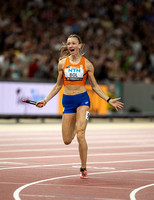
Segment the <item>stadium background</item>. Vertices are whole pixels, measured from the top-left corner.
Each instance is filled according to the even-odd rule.
[[[1,96],[0,101],[1,105],[0,110],[1,117],[25,117],[29,115],[40,116],[50,115],[55,117],[63,111],[58,99],[61,98],[61,92],[46,113],[42,113],[46,111],[34,110],[34,108],[27,106],[21,104],[20,99],[26,97],[32,97],[32,100],[38,100],[42,98],[42,90],[44,90],[43,96],[47,94],[43,88],[44,84],[50,85],[55,84],[57,75],[57,64],[59,56],[59,48],[63,41],[65,42],[69,34],[75,33],[80,35],[85,45],[84,49],[85,55],[95,65],[95,76],[99,84],[104,87],[109,96],[113,97],[117,97],[121,96],[125,106],[124,110],[117,113],[108,105],[102,100],[94,96],[91,99],[92,105],[91,110],[91,114],[96,117],[130,117],[134,116],[143,117],[153,117],[154,111],[154,42],[153,34],[154,32],[154,11],[153,0],[132,0],[128,1],[120,0],[109,1],[101,0],[100,1],[84,0],[61,1],[39,0],[28,1],[24,0],[17,0],[13,1],[9,0],[0,2],[1,9],[0,12],[0,92]],[[29,86],[28,93],[21,95],[21,90],[20,86],[24,83]],[[58,106],[57,111],[52,113],[56,104]],[[26,109],[33,110],[32,113],[28,113]],[[94,95],[89,87],[88,92]],[[15,85],[15,89],[11,89],[11,85]]]

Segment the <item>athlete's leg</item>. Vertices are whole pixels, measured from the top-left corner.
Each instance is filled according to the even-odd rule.
[[[77,125],[76,129],[77,133],[77,138],[79,145],[79,151],[81,162],[81,168],[86,168],[87,156],[88,147],[87,144],[85,137],[85,131],[87,126],[88,120],[86,116],[89,111],[89,107],[87,106],[82,106],[77,108],[77,113],[76,117]]]
[[[63,114],[62,123],[62,134],[64,143],[67,145],[71,143],[75,135],[76,119],[76,113],[65,113]]]

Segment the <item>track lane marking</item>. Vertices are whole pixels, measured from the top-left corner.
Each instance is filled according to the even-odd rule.
[[[20,196],[20,192],[24,190],[26,188],[30,186],[34,185],[48,181],[52,181],[62,179],[75,177],[79,177],[79,174],[75,174],[77,175],[71,175],[58,177],[46,179],[42,180],[29,183],[24,185],[20,187],[14,191],[13,196],[15,200],[21,200]],[[145,171],[150,170],[154,170],[154,168],[147,168],[145,169],[141,169],[125,170],[119,170],[107,172],[101,172],[89,173],[88,176],[102,174],[120,173],[130,172]]]
[[[58,151],[73,150],[77,150],[77,148],[75,147],[67,147],[63,148],[52,148],[44,149],[46,148],[38,149],[27,149],[11,150],[0,150],[0,153],[13,153],[17,152],[15,153],[22,152],[36,152],[51,151]],[[102,147],[102,146],[93,147],[89,147],[89,150],[105,149],[119,149],[124,148],[122,149],[129,148],[140,148],[145,147],[143,148],[148,147],[146,148],[151,147],[153,147],[154,149],[154,144],[146,145],[142,145],[138,144],[140,145],[129,145],[113,146],[106,146]]]
[[[37,146],[41,145],[39,146],[48,145],[55,145],[59,144],[59,145],[63,144],[62,140],[61,142],[45,142],[41,143],[43,142],[27,143],[28,142],[24,143],[16,143],[12,144],[14,143],[8,144],[0,144],[0,147],[7,147],[22,146]],[[89,140],[88,143],[89,144],[94,144],[94,142],[98,144],[105,144],[109,143],[107,144],[113,143],[115,144],[115,139],[111,138],[113,139],[109,139],[105,140],[107,139],[100,141],[102,140],[94,140],[90,141],[92,140],[86,139]],[[137,143],[134,139],[124,140],[126,139],[119,139],[116,143],[120,144],[120,143],[124,144],[125,143],[129,143],[133,144],[131,143],[137,144],[135,143],[139,144],[143,143],[143,139],[137,139]],[[154,144],[151,142],[154,142],[154,139],[148,138],[150,139],[145,138],[147,139],[144,139],[144,144],[148,142],[148,145],[150,141],[151,144],[150,145]],[[77,144],[77,141],[73,140],[72,143],[73,144]]]
[[[102,133],[101,135],[93,136],[94,135],[89,135],[87,136],[87,140],[92,139],[92,140],[95,139],[109,139],[109,140],[114,138],[114,140],[119,140],[119,136],[121,138],[127,139],[131,138],[129,139],[137,139],[138,136],[140,140],[141,139],[147,139],[147,135],[144,133],[143,135],[138,133],[138,134],[131,135],[131,136],[127,133],[129,135],[124,135],[124,134],[120,136],[121,135],[116,135],[116,132],[115,135],[103,135],[102,130],[101,134]],[[2,142],[7,141],[15,141],[15,142],[23,140],[26,141],[30,141],[28,140],[32,141],[35,140],[33,141],[45,140],[49,141],[49,140],[53,141],[54,140],[60,140],[62,139],[61,135],[57,137],[58,136],[53,136],[51,132],[50,136],[46,137],[42,136],[26,137],[27,136],[21,137],[20,138],[18,134],[17,137],[11,138],[0,138],[1,143]],[[149,139],[152,138],[150,139],[154,138],[154,136],[152,133],[149,135]]]
[[[136,197],[135,196],[137,192],[144,189],[148,187],[154,186],[154,183],[152,184],[147,185],[137,188],[130,193],[130,199],[132,200],[136,200]]]
[[[1,161],[0,160],[0,165],[27,165],[27,163],[13,162],[9,162],[3,161],[5,162]]]
[[[41,156],[27,157],[23,157],[7,158],[0,158],[0,160],[17,160],[32,159],[39,159],[54,158],[68,158],[77,157],[80,155],[76,154],[78,155],[59,155],[55,156],[57,155],[53,156]],[[92,154],[88,154],[89,157],[98,156],[111,156],[115,155],[113,156],[129,155],[138,155],[143,154],[141,155],[147,154],[145,155],[150,154],[154,154],[154,151],[148,151],[144,152],[130,152],[114,153],[106,153]]]
[[[0,168],[0,170],[4,170],[19,169],[32,168],[36,168],[49,167],[64,166],[70,165],[68,166],[74,165],[72,166],[76,165],[80,165],[82,163],[66,163],[64,164],[50,164],[34,165],[25,166],[17,167],[10,167]],[[154,160],[154,159],[143,159],[141,160],[129,160],[111,161],[95,162],[87,162],[87,164],[111,164],[122,163],[126,163],[141,162],[153,162]]]

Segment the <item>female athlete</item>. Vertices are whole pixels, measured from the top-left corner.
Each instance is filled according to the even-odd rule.
[[[87,171],[86,167],[87,157],[87,149],[88,151],[87,143],[85,137],[85,133],[87,125],[89,114],[90,104],[90,100],[86,90],[85,84],[87,77],[94,92],[111,105],[117,110],[123,108],[123,103],[119,101],[121,98],[110,99],[104,92],[97,83],[94,74],[94,67],[92,63],[82,55],[81,51],[82,47],[82,43],[81,39],[78,35],[75,34],[68,36],[67,43],[62,45],[61,48],[62,57],[60,57],[58,65],[58,74],[57,81],[54,87],[51,91],[45,98],[45,99],[37,102],[36,105],[37,107],[41,107],[41,103],[46,104],[50,100],[59,92],[64,84],[64,90],[62,102],[64,108],[63,112],[62,121],[62,134],[64,143],[67,145],[71,143],[75,135],[77,134],[77,138],[79,146],[79,153],[81,161],[80,178],[87,178]]]

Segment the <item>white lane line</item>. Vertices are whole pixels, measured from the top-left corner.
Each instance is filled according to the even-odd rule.
[[[124,129],[116,129],[118,128],[109,129],[105,129],[103,126],[100,130],[96,129],[92,130],[87,128],[86,132],[88,136],[89,135],[93,135],[94,132],[97,132],[98,135],[101,135],[109,137],[108,133],[110,132],[110,135],[113,136],[123,136],[128,134],[129,131],[129,136],[132,136],[137,135],[135,136],[141,135],[145,135],[147,132],[148,129],[148,136],[153,133],[154,128],[147,128],[143,129],[138,127],[139,128],[133,129],[124,127],[126,128],[124,128],[125,131],[122,130]],[[13,128],[9,131],[10,130],[2,131],[0,129],[0,137],[3,138],[10,136],[15,137],[21,136],[19,137],[28,136],[37,136],[37,137],[45,135],[48,136],[57,136],[61,135],[62,129],[58,130],[52,130],[52,126],[49,130],[42,129],[41,131],[39,130],[37,130],[37,126],[36,125],[35,130],[30,129],[25,131],[25,130],[22,129],[18,131],[14,131]]]
[[[7,165],[5,164],[10,165],[28,165],[26,163],[14,162],[9,162],[3,161],[5,162],[1,161],[0,164],[1,165]]]
[[[70,158],[74,157],[74,158],[79,156],[78,154],[76,155],[63,155],[47,156],[41,156],[27,157],[29,156],[25,157],[21,157],[5,158],[7,157],[3,158],[0,158],[0,160],[21,160],[28,159],[26,160],[33,159],[39,159],[54,158]],[[106,153],[92,154],[88,154],[89,157],[100,156],[115,156],[130,155],[142,155],[146,154],[146,155],[150,154],[154,154],[154,151],[145,151],[147,152],[143,151],[145,152],[130,152],[114,153]]]
[[[12,182],[0,182],[0,185],[4,185],[2,186],[7,185],[15,185],[19,186],[19,184],[22,185],[26,183],[24,182],[16,182],[18,183]]]
[[[28,140],[33,141],[34,140],[35,141],[39,140],[43,141],[44,140],[48,141],[51,140],[51,141],[56,140],[60,140],[63,138],[61,137],[55,137],[51,135],[50,137],[42,137],[44,136],[40,137],[36,137],[38,136],[32,137],[22,137],[8,138],[0,139],[0,142],[8,141],[12,141],[10,142],[15,141],[17,142],[18,141],[30,141]]]
[[[91,166],[87,166],[88,169],[94,169],[107,170],[112,170],[110,169],[114,170],[117,168],[111,167],[97,167]],[[80,168],[80,166],[74,165],[76,166],[71,166],[74,168]]]
[[[20,187],[16,190],[15,191],[13,194],[14,199],[17,200],[21,200],[20,196],[19,195],[21,191],[30,186],[41,183],[43,182],[56,180],[61,179],[73,177],[76,177],[80,175],[71,175],[69,176],[64,176],[60,177],[52,178],[47,179],[34,182],[24,185]]]
[[[50,167],[65,166],[71,166],[73,164],[73,166],[76,165],[80,165],[81,163],[66,163],[64,164],[48,164],[34,165],[15,167],[10,167],[0,168],[0,170],[5,170],[18,169],[33,168],[37,168]],[[112,164],[123,163],[127,163],[142,162],[153,162],[154,160],[154,159],[143,159],[139,160],[128,160],[112,161],[94,162],[87,162],[88,165],[93,164]]]
[[[42,146],[47,145],[45,146],[50,145],[55,145],[59,144],[59,145],[63,144],[63,141],[59,142],[39,142],[31,143],[27,142],[21,143],[0,144],[0,147],[6,147],[23,146]],[[130,143],[133,144],[142,144],[142,143],[144,144],[149,143],[147,144],[151,143],[150,145],[154,144],[154,143],[151,142],[154,142],[154,139],[148,138],[150,139],[145,138],[147,139],[142,140],[144,139],[137,139],[137,141],[133,139],[125,140],[127,139],[118,139],[120,140],[116,141],[116,144],[121,144],[119,143],[126,144],[124,143],[128,144]],[[111,138],[113,139],[105,140],[107,139],[103,140],[88,140],[88,144],[107,144],[114,143],[115,145],[115,139]],[[71,141],[76,144],[78,142],[75,140]]]
[[[143,172],[146,174],[154,174],[154,170],[153,172]],[[153,177],[154,177],[154,176],[153,175]]]
[[[51,194],[45,195],[46,194],[42,195],[25,195],[25,194],[21,196],[26,197],[33,197],[37,198],[37,197],[50,198],[56,198],[56,196],[54,195],[49,195]]]
[[[148,187],[154,186],[154,184],[151,184],[147,185],[137,188],[130,193],[130,199],[132,200],[136,200],[136,197],[135,196],[137,192],[144,189]]]
[[[56,145],[59,144],[60,145],[64,142],[60,141],[62,142],[40,142],[36,143],[38,142],[32,143],[27,142],[29,143],[25,142],[27,143],[16,143],[12,144],[14,143],[8,144],[0,144],[0,147],[7,147],[22,146],[39,146],[39,145],[43,146],[46,145],[44,146],[51,145]],[[149,140],[150,142],[150,139]]]
[[[109,139],[119,140],[119,138],[122,139],[122,138],[127,139],[147,139],[148,136],[149,138],[154,139],[154,135],[152,133],[149,135],[143,134],[145,135],[137,134],[135,136],[135,134],[131,136],[129,134],[127,135],[120,135],[122,136],[117,135],[113,135],[113,136],[110,135],[106,136],[108,135],[103,135],[103,133],[100,135],[98,134],[94,136],[95,135],[89,135],[86,137],[88,141],[89,140],[97,139],[101,140],[100,139],[104,140],[108,139],[111,140]],[[8,141],[14,142],[19,141],[38,141],[42,140],[41,141],[45,140],[47,141],[52,140],[50,141],[56,140],[60,140],[62,139],[61,135],[57,137],[58,136],[52,136],[52,133],[51,135],[47,137],[43,136],[26,137],[26,136],[21,137],[19,136],[12,138],[4,138],[0,139],[1,142]]]
[[[35,197],[36,198],[37,197],[50,198],[50,199],[53,198],[61,197],[61,200],[63,196],[57,195],[56,196],[52,195],[24,195],[26,194],[22,195],[22,197]],[[113,198],[115,199],[111,198],[96,198],[95,196],[94,200],[125,200],[123,199],[118,199],[120,198],[117,199]],[[80,198],[78,195],[78,197],[70,195],[68,196],[67,194],[67,196],[70,200],[70,196],[72,199],[79,199]],[[88,199],[88,200],[92,199],[93,200],[93,197],[88,197],[90,196],[86,197],[88,196],[85,197],[84,195],[85,200]],[[83,199],[82,197],[84,196],[80,197]],[[72,185],[71,186],[72,188]]]
[[[153,130],[152,132],[147,135],[146,133],[136,133],[138,134],[133,133],[133,135],[130,135],[130,133],[124,134],[126,133],[119,134],[116,132],[113,134],[112,134],[109,132],[108,134],[104,134],[102,129],[102,131],[99,135],[98,131],[96,135],[92,134],[86,133],[86,138],[89,139],[97,139],[99,138],[107,140],[112,140],[114,139],[119,140],[117,139],[122,140],[126,138],[131,140],[136,139],[150,139],[154,140]],[[39,135],[31,135],[33,134],[28,135],[20,133],[20,136],[19,134],[15,136],[10,135],[0,136],[0,141],[6,142],[8,141],[12,142],[13,141],[18,141],[37,140],[47,140],[48,142],[48,139],[57,140],[62,139],[62,135],[61,133],[57,134],[56,135],[51,133],[50,135],[46,134],[46,133]]]
[[[45,182],[49,181],[53,181],[55,180],[68,178],[77,177],[80,175],[78,174],[74,175],[72,175],[59,177],[51,178],[38,181],[29,183],[24,185],[20,187],[16,190],[15,191],[13,194],[14,199],[17,200],[21,200],[20,196],[20,192],[24,190],[26,188],[30,186]],[[125,170],[121,170],[106,172],[101,172],[89,173],[88,176],[102,174],[120,173],[130,172],[145,171],[150,170],[154,170],[154,168],[147,168],[145,169],[141,169]]]
[[[15,153],[20,152],[37,152],[52,151],[58,151],[73,150],[77,150],[77,148],[75,147],[67,147],[63,148],[50,148],[44,149],[46,148],[40,149],[22,149],[18,150],[20,149],[16,150],[0,150],[0,153],[13,153],[17,152]],[[105,149],[119,149],[123,148],[121,149],[128,148],[140,148],[144,147],[144,148],[148,147],[146,148],[153,147],[154,149],[154,144],[148,145],[144,145],[138,144],[140,145],[126,145],[116,146],[118,145],[114,146],[106,146],[102,147],[102,146],[93,147],[89,147],[89,150]]]

